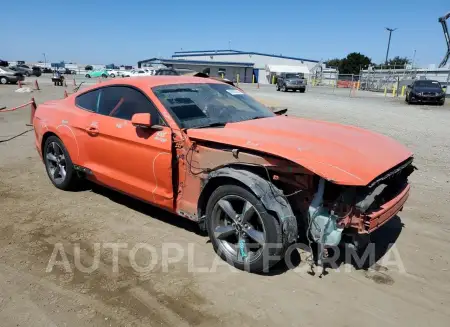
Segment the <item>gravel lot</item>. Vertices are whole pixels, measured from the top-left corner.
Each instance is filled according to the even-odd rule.
[[[264,103],[289,108],[288,114],[361,126],[388,135],[407,145],[415,154],[418,170],[412,176],[413,192],[403,211],[374,236],[381,254],[388,243],[395,242],[395,247],[385,255],[370,270],[357,270],[345,263],[322,278],[305,273],[305,253],[301,252],[301,261],[296,269],[287,269],[281,264],[266,276],[234,271],[218,259],[207,239],[194,224],[112,191],[97,186],[77,192],[62,192],[53,187],[34,148],[32,131],[9,141],[0,143],[0,218],[0,326],[325,326],[448,326],[450,321],[448,306],[450,295],[449,235],[450,227],[450,127],[450,106],[407,106],[402,99],[385,98],[380,94],[359,92],[351,98],[349,90],[317,88],[309,89],[305,94],[276,92],[272,86],[243,85],[244,89]],[[88,267],[95,255],[94,243],[124,242],[129,250],[136,244],[144,242],[153,246],[160,258],[163,254],[163,244],[176,241],[187,254],[181,260],[164,268],[159,260],[151,272],[139,275],[130,265],[125,248],[119,252],[118,272],[113,271],[112,250],[101,248],[99,268],[91,273],[55,266],[51,272],[45,271],[56,244],[61,244],[72,268],[76,254],[76,243],[80,243],[81,261]],[[15,93],[16,85],[0,86],[0,106],[11,107],[26,102],[33,96],[37,102],[63,97],[64,88],[51,86],[45,78],[40,77],[41,91],[24,94]],[[0,114],[0,141],[28,130],[29,109]],[[148,251],[136,253],[136,260],[142,266],[149,262]],[[401,260],[402,266],[391,264],[397,254]],[[215,265],[218,271],[211,273],[202,271]]]

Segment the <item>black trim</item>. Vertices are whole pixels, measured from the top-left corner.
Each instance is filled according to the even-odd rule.
[[[413,157],[409,157],[409,158],[397,165],[392,168],[386,172],[379,176],[369,183],[367,187],[371,188],[383,181],[396,174],[408,166],[412,164],[413,160]]]

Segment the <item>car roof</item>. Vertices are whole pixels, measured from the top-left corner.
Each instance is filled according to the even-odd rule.
[[[130,77],[115,79],[109,81],[101,82],[100,84],[96,84],[90,87],[83,89],[81,93],[101,87],[108,86],[121,85],[119,86],[127,85],[136,87],[142,89],[151,88],[157,86],[167,85],[186,84],[222,84],[222,82],[208,78],[187,76],[178,76],[174,75],[170,76],[166,75],[159,75],[155,76],[150,76]]]

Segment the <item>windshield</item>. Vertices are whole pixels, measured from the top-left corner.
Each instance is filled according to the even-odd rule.
[[[270,110],[247,95],[238,89],[227,84],[179,84],[175,85],[165,85],[152,88],[155,94],[172,115],[182,128],[194,128],[225,125],[227,123],[274,116]]]
[[[297,73],[293,73],[291,74],[286,74],[286,77],[287,79],[292,78],[302,78],[304,77]]]
[[[416,81],[415,84],[416,87],[427,88],[431,88],[435,89],[439,88],[439,89],[441,88],[440,83],[436,81],[425,80],[423,81]]]

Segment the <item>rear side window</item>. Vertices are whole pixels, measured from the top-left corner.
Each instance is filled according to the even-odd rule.
[[[99,89],[93,91],[85,93],[81,95],[76,98],[75,103],[77,106],[87,110],[95,112],[97,111],[98,103],[98,98],[100,91]]]

